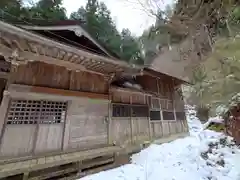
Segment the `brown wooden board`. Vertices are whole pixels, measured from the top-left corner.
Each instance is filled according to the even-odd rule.
[[[10,76],[13,76],[13,83],[18,84],[28,85],[37,86],[47,87],[63,89],[68,89],[69,85],[69,81],[70,73],[65,67],[57,66],[45,63],[39,62],[31,62],[25,65],[21,65],[17,66],[16,71]]]
[[[71,90],[81,91],[88,92],[103,93],[107,93],[108,91],[108,87],[107,83],[104,79],[104,78],[105,77],[98,74],[94,74],[89,72],[83,71],[79,71],[81,72],[73,72],[71,78],[70,84]]]

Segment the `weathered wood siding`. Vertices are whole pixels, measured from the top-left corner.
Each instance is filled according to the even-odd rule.
[[[150,133],[149,122],[148,118],[143,118],[132,117],[132,122],[133,126],[132,130],[133,134],[132,132],[133,143],[136,144],[139,142],[142,142],[150,139]]]
[[[150,135],[149,118],[147,117],[112,117],[111,124],[111,131],[113,136],[112,138],[114,143],[123,145],[130,144],[136,144],[150,139]],[[111,88],[110,92],[111,94],[113,104],[114,103],[130,104],[145,105],[146,101],[144,93],[135,91],[133,90],[128,90],[121,88]]]
[[[1,134],[0,137],[2,136],[4,124],[5,122],[5,117],[7,113],[8,109],[9,102],[10,100],[10,96],[5,94],[3,97],[2,101],[0,105],[0,115],[1,113],[0,118],[0,130]]]
[[[125,117],[127,118],[121,117],[112,117],[111,121],[111,125],[110,130],[111,128],[111,137],[112,143],[116,144],[117,145],[124,145],[131,144],[132,142],[132,127],[130,117]]]
[[[112,102],[116,103],[131,104],[146,104],[145,102],[145,98],[144,93],[135,91],[133,90],[127,90],[123,88],[115,88],[113,87],[110,89],[110,93],[112,98]]]
[[[68,89],[69,85],[70,73],[65,67],[57,66],[56,66],[49,64],[38,62],[31,62],[25,65],[20,65],[16,67],[15,68],[14,73],[11,74],[11,75],[13,79],[13,83],[18,84],[29,85],[36,86],[49,87],[63,89]]]
[[[113,140],[117,144],[128,144],[131,142],[134,144],[145,141],[145,140],[154,139],[165,137],[175,134],[187,132],[187,126],[186,119],[177,120],[175,112],[184,112],[184,103],[181,98],[181,91],[177,92],[174,91],[174,82],[172,79],[168,79],[169,83],[165,80],[159,79],[149,76],[145,76],[138,80],[144,84],[143,89],[148,90],[149,93],[137,92],[133,90],[120,88],[111,88],[110,92],[112,98],[112,102],[116,103],[120,103],[128,105],[133,104],[137,104],[148,105],[150,111],[159,111],[160,118],[157,120],[150,120],[150,117],[141,118],[131,117],[125,117],[120,118],[112,117],[112,124],[111,128],[113,129]],[[175,115],[170,119],[166,120],[163,116],[163,112],[170,112]]]
[[[151,93],[157,94],[158,96],[159,97],[167,99],[171,99],[174,91],[173,79],[169,78],[166,76],[162,76],[161,79],[159,78],[154,77],[146,75],[142,75],[144,76],[137,76],[136,80],[142,87],[144,91]]]
[[[107,132],[108,123],[107,119],[108,115],[108,106],[109,102],[107,100],[103,100],[84,98],[79,99],[81,100],[73,100],[69,103],[68,108],[66,121],[66,125],[64,143],[64,149],[86,149],[106,145],[108,141],[107,135],[108,131]]]
[[[67,96],[47,94],[39,92],[37,93],[32,92],[32,86],[12,85],[9,88],[9,94],[5,95],[3,100],[4,102],[1,107],[1,112],[6,114],[9,101],[9,99],[13,98],[29,100],[37,100],[68,101],[66,120],[64,122],[53,124],[33,124],[29,125],[21,124],[4,124],[6,119],[2,118],[1,126],[6,127],[3,128],[1,141],[0,156],[19,156],[36,155],[45,153],[65,151],[70,151],[74,149],[81,150],[103,146],[107,146],[108,142],[108,109],[109,103],[108,99],[97,99]]]
[[[70,83],[70,90],[74,90],[88,92],[102,93],[106,93],[108,91],[108,87],[106,82],[104,79],[104,77],[98,74],[94,74],[89,72],[80,71],[82,72],[71,72]]]
[[[34,142],[36,127],[35,125],[23,125],[25,126],[19,125],[8,125],[4,130],[4,134],[2,138],[1,147],[1,156],[20,156],[29,155],[33,152]]]
[[[136,79],[137,81],[142,87],[145,91],[158,93],[158,84],[157,80],[158,81],[157,79],[150,76],[144,75],[142,76],[137,76]]]
[[[40,124],[37,131],[36,144],[34,151],[36,154],[41,153],[52,152],[56,151],[60,151],[62,146],[63,130],[63,125],[65,124]]]
[[[81,91],[87,92],[104,93],[108,93],[108,86],[106,81],[104,80],[104,76],[84,71],[75,72],[67,69],[66,67],[58,66],[41,62],[30,62],[25,65],[20,65],[14,68],[14,72],[11,75],[12,83],[17,84],[29,85],[34,86],[48,87],[68,90]]]

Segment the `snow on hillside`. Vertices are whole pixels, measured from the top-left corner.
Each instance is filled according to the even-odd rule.
[[[82,178],[81,180],[105,180],[109,179],[114,180],[185,180],[189,179],[194,180],[240,180],[240,150],[235,146],[230,137],[227,137],[222,134],[207,130],[202,130],[202,126],[196,117],[193,108],[188,108],[187,116],[191,135],[188,137],[176,140],[172,142],[159,145],[153,144],[139,153],[132,155],[132,164],[125,165],[115,169],[102,172]]]

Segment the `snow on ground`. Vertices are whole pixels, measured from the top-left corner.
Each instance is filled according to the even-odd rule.
[[[114,180],[185,180],[189,179],[194,180],[240,180],[240,150],[233,143],[231,138],[219,133],[208,130],[203,130],[202,126],[194,114],[194,109],[190,109],[187,113],[187,117],[189,121],[189,125],[191,136],[176,140],[172,142],[159,145],[153,144],[139,153],[132,155],[132,164],[125,165],[115,169],[102,172],[82,178],[81,180],[105,180],[109,179]]]

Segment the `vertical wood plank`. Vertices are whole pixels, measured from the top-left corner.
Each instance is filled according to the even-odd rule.
[[[158,94],[160,94],[159,83],[159,79],[157,79],[157,88]]]
[[[72,101],[69,101],[68,103],[66,116],[65,123],[65,130],[63,136],[63,151],[67,150],[69,143],[70,126],[70,118],[69,109],[72,108]]]
[[[175,100],[173,100],[173,108],[174,118],[175,122],[177,120],[176,113],[175,104]]]
[[[72,83],[74,76],[74,71],[71,70],[70,72],[69,85],[69,90],[72,90],[73,88],[73,81]]]
[[[152,125],[150,121],[151,121],[150,118],[150,107],[148,113],[148,118],[149,132],[149,140],[152,140],[153,138],[152,133],[153,135],[152,129]],[[146,98],[147,100],[145,93],[144,96],[144,103],[147,104],[146,102]]]
[[[161,123],[162,135],[163,136],[164,136],[163,127],[164,129],[163,124],[163,114],[161,101],[159,98],[160,113],[161,121],[160,125]]]
[[[112,144],[112,130],[111,132],[112,126],[112,102],[111,104],[112,101],[111,94],[109,94],[109,98],[108,109],[108,134],[107,132],[108,140],[108,144]]]
[[[130,124],[131,136],[131,140],[132,144],[134,144],[133,133],[133,126],[134,128],[133,124],[132,113],[132,107],[130,110]],[[132,104],[132,97],[130,94],[130,104]]]
[[[16,65],[15,65],[11,63],[10,74],[10,75],[7,81],[5,89],[7,90],[14,80],[14,76],[16,71],[16,67],[17,69]]]
[[[35,154],[36,152],[37,144],[37,140],[39,135],[38,131],[39,133],[39,121],[37,121],[36,128],[34,133],[33,142],[32,154]],[[40,120],[41,113],[39,113],[38,118]],[[42,104],[41,102],[41,106],[42,108]],[[40,135],[41,137],[41,134]]]
[[[1,113],[0,121],[1,119],[0,124],[1,122],[0,127],[1,131],[0,138],[0,149],[2,146],[3,137],[6,127],[6,121],[8,110],[10,107],[11,100],[9,96],[10,95],[4,95],[2,101],[0,108],[0,115]]]
[[[33,146],[33,140],[34,134],[36,127],[35,125],[29,125],[22,126],[21,124],[19,125],[7,125],[5,129],[5,132],[2,139],[1,152],[1,156],[11,157],[16,156],[22,156],[29,155],[31,152],[32,154]]]
[[[64,149],[64,137],[66,128],[67,114],[68,110],[69,102],[67,102],[66,110],[64,118],[63,128],[62,135],[61,148],[62,152]]]
[[[170,122],[168,121],[167,125],[168,123],[169,135],[171,135],[171,131]]]

